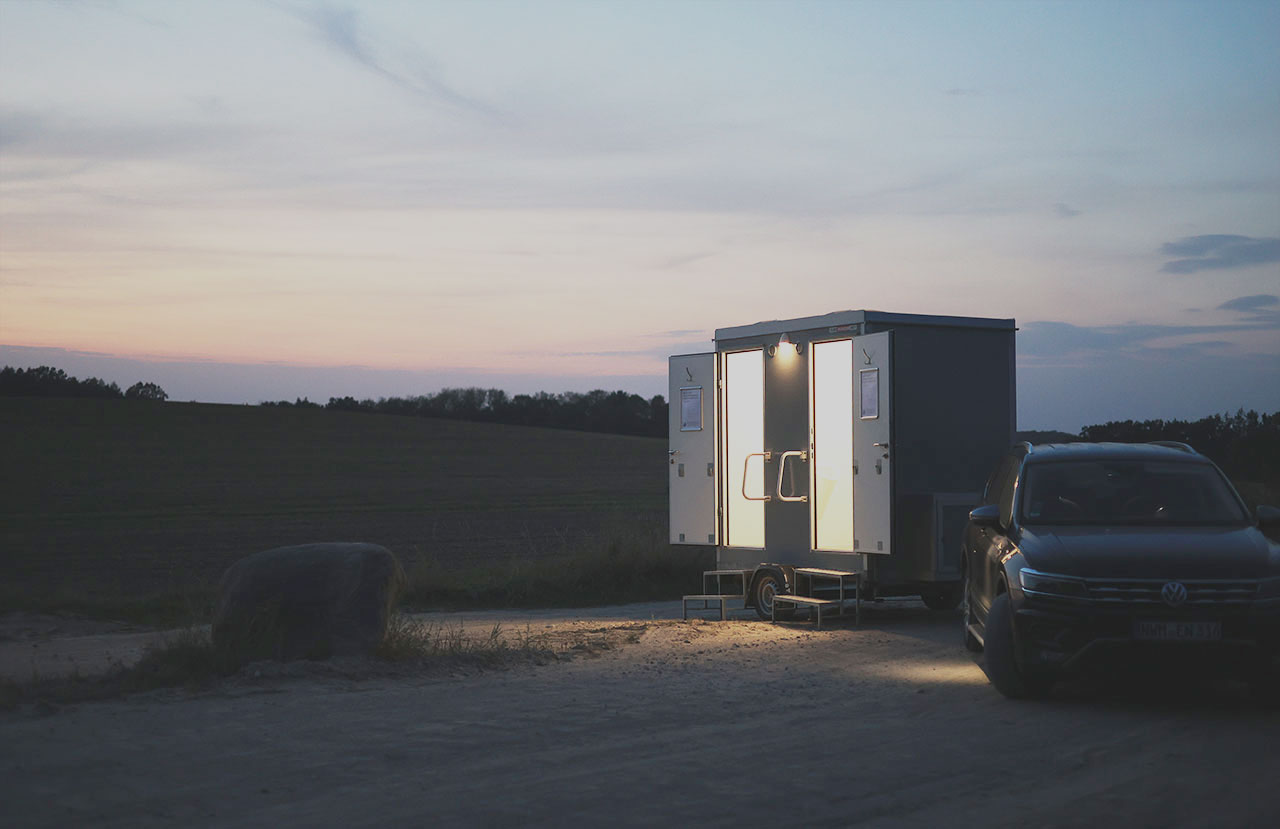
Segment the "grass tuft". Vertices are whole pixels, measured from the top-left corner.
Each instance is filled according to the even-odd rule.
[[[468,635],[460,624],[414,620],[396,613],[389,622],[387,634],[374,655],[383,660],[402,663],[465,665],[493,667],[509,663],[514,659],[540,659],[554,656],[554,650],[546,637],[532,634],[528,628],[508,634],[499,623],[480,636]]]

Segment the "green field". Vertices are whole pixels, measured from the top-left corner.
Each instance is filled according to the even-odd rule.
[[[0,609],[67,605],[159,594],[205,596],[226,566],[245,554],[275,546],[316,541],[368,541],[392,548],[409,569],[423,565],[436,572],[515,564],[576,551],[619,534],[664,540],[666,503],[664,439],[317,410],[115,400],[0,398],[0,443],[5,473],[0,488]]]

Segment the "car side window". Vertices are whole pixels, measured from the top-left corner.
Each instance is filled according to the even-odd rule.
[[[1001,525],[1007,528],[1011,526],[1014,512],[1013,505],[1016,484],[1021,465],[1021,456],[1011,456],[1006,459],[1007,467],[1002,478],[1000,489],[996,495],[994,502],[999,504]]]
[[[1005,455],[993,472],[987,483],[984,491],[983,504],[988,505],[998,503],[1000,494],[1004,486],[1005,481],[1009,475],[1010,463],[1013,459],[1011,455]]]

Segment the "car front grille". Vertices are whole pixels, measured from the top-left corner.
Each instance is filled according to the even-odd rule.
[[[1092,602],[1124,604],[1165,604],[1162,595],[1163,586],[1171,582],[1180,583],[1187,589],[1187,597],[1182,606],[1217,606],[1247,604],[1253,600],[1257,593],[1259,584],[1257,580],[1244,579],[1240,580],[1122,579],[1091,579],[1086,582],[1089,598]]]

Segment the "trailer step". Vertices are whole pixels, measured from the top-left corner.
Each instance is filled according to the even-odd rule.
[[[744,569],[717,569],[703,572],[702,580],[703,594],[710,595],[731,595],[738,598],[746,599],[749,585],[748,580],[755,571]]]
[[[695,594],[693,595],[685,595],[682,600],[682,613],[683,619],[688,620],[689,602],[702,602],[702,607],[697,609],[705,610],[712,609],[711,603],[718,602],[719,606],[720,620],[724,622],[727,618],[727,601],[732,600],[742,599],[742,596],[729,594]]]
[[[817,568],[796,568],[796,573],[801,574],[835,578],[847,578],[857,576],[857,572],[840,570]]]
[[[794,607],[804,605],[813,608],[815,617],[815,629],[821,629],[822,612],[824,608],[841,608],[843,603],[838,600],[831,600],[787,594],[778,594],[773,597],[773,617],[776,622],[776,610],[779,605],[790,605]]]
[[[688,619],[689,606],[690,602],[702,602],[702,610],[712,609],[711,603],[718,603],[721,621],[727,620],[727,604],[729,600],[742,600],[745,607],[749,585],[749,580],[754,571],[750,569],[716,569],[703,572],[702,584],[703,593],[684,596],[682,602],[682,617]]]
[[[794,594],[779,594],[774,597],[774,607],[780,602],[785,606],[789,605],[793,607],[806,606],[813,608],[816,629],[820,629],[823,610],[835,608],[838,616],[843,614],[845,601],[850,597],[850,587],[855,604],[855,625],[860,624],[860,607],[861,603],[859,574],[855,572],[822,568],[796,568],[794,572],[796,579]],[[836,589],[836,598],[810,596],[815,590],[815,582],[836,582],[826,587],[826,590]],[[776,622],[776,612],[773,616]]]

